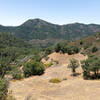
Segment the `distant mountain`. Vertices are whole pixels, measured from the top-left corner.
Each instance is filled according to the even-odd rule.
[[[80,39],[80,38],[88,36],[97,33],[95,32],[100,32],[100,25],[92,24],[87,24],[89,25],[78,23],[76,23],[64,25],[58,25],[50,23],[40,19],[33,19],[26,21],[26,22],[19,26],[15,27],[10,27],[0,26],[0,32],[9,32],[22,39],[27,40],[31,40],[35,39],[44,40],[51,39],[52,42],[52,39],[58,39],[69,40],[73,40]]]

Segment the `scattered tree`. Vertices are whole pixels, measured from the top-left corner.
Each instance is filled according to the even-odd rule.
[[[78,60],[74,59],[71,59],[70,62],[71,63],[67,66],[72,69],[73,76],[76,75],[76,68],[80,67],[79,66],[79,64]]]
[[[59,42],[55,47],[55,51],[58,52],[61,50],[61,46]]]
[[[81,45],[83,45],[83,41],[81,39],[80,44]]]
[[[83,76],[85,79],[94,78],[98,78],[99,77],[100,65],[100,57],[94,56],[89,57],[87,60],[81,62],[83,71]]]

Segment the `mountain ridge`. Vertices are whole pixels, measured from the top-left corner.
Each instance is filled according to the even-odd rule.
[[[63,25],[53,24],[51,23],[38,18],[34,19],[30,19],[25,22],[22,24],[21,25],[12,27],[13,26],[4,26],[0,25],[0,32],[9,32],[14,35],[26,41],[29,41],[33,39],[45,40],[46,39],[56,39],[71,40],[75,40],[80,39],[84,37],[89,36],[96,33],[96,32],[100,32],[100,25],[96,24],[91,24],[75,23],[67,24]]]
[[[87,23],[89,24],[80,22],[75,22],[64,24],[57,24],[47,21],[44,20],[39,18],[35,18],[33,19],[29,19],[25,21],[19,25],[12,26],[10,25],[6,25],[0,24],[0,26],[7,27],[17,27],[22,25],[28,21],[34,21],[35,20],[42,21],[53,24],[54,25],[62,26],[67,25],[79,24],[92,25],[100,25],[100,24],[92,23]]]

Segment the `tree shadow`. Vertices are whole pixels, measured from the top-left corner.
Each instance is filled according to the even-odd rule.
[[[75,74],[72,74],[70,75],[76,77],[82,74],[80,73],[73,73]]]
[[[83,79],[90,80],[100,80],[100,73],[96,74],[98,75],[93,74],[88,76],[89,77],[87,77]]]

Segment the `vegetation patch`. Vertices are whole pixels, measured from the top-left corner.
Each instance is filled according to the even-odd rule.
[[[51,62],[47,63],[49,64],[44,64],[45,68],[48,68],[52,66],[54,64]]]
[[[51,83],[60,83],[61,81],[61,79],[57,78],[53,78],[48,81]]]
[[[8,89],[8,83],[5,79],[1,79],[0,77],[0,100],[6,100]]]
[[[23,76],[21,72],[19,71],[15,71],[17,72],[13,72],[12,75],[13,79],[20,80],[24,77]]]
[[[68,53],[70,55],[74,54],[79,53],[80,49],[76,46],[72,46],[68,45],[65,43],[61,44],[63,43],[58,43],[55,47],[55,52],[57,52]]]
[[[44,73],[44,67],[42,63],[34,60],[30,60],[32,61],[27,62],[23,65],[24,67],[23,68],[24,76],[27,77],[34,75],[40,75]]]
[[[100,57],[94,56],[90,56],[88,59],[81,62],[83,71],[83,75],[84,79],[98,79],[99,78],[100,80]]]

